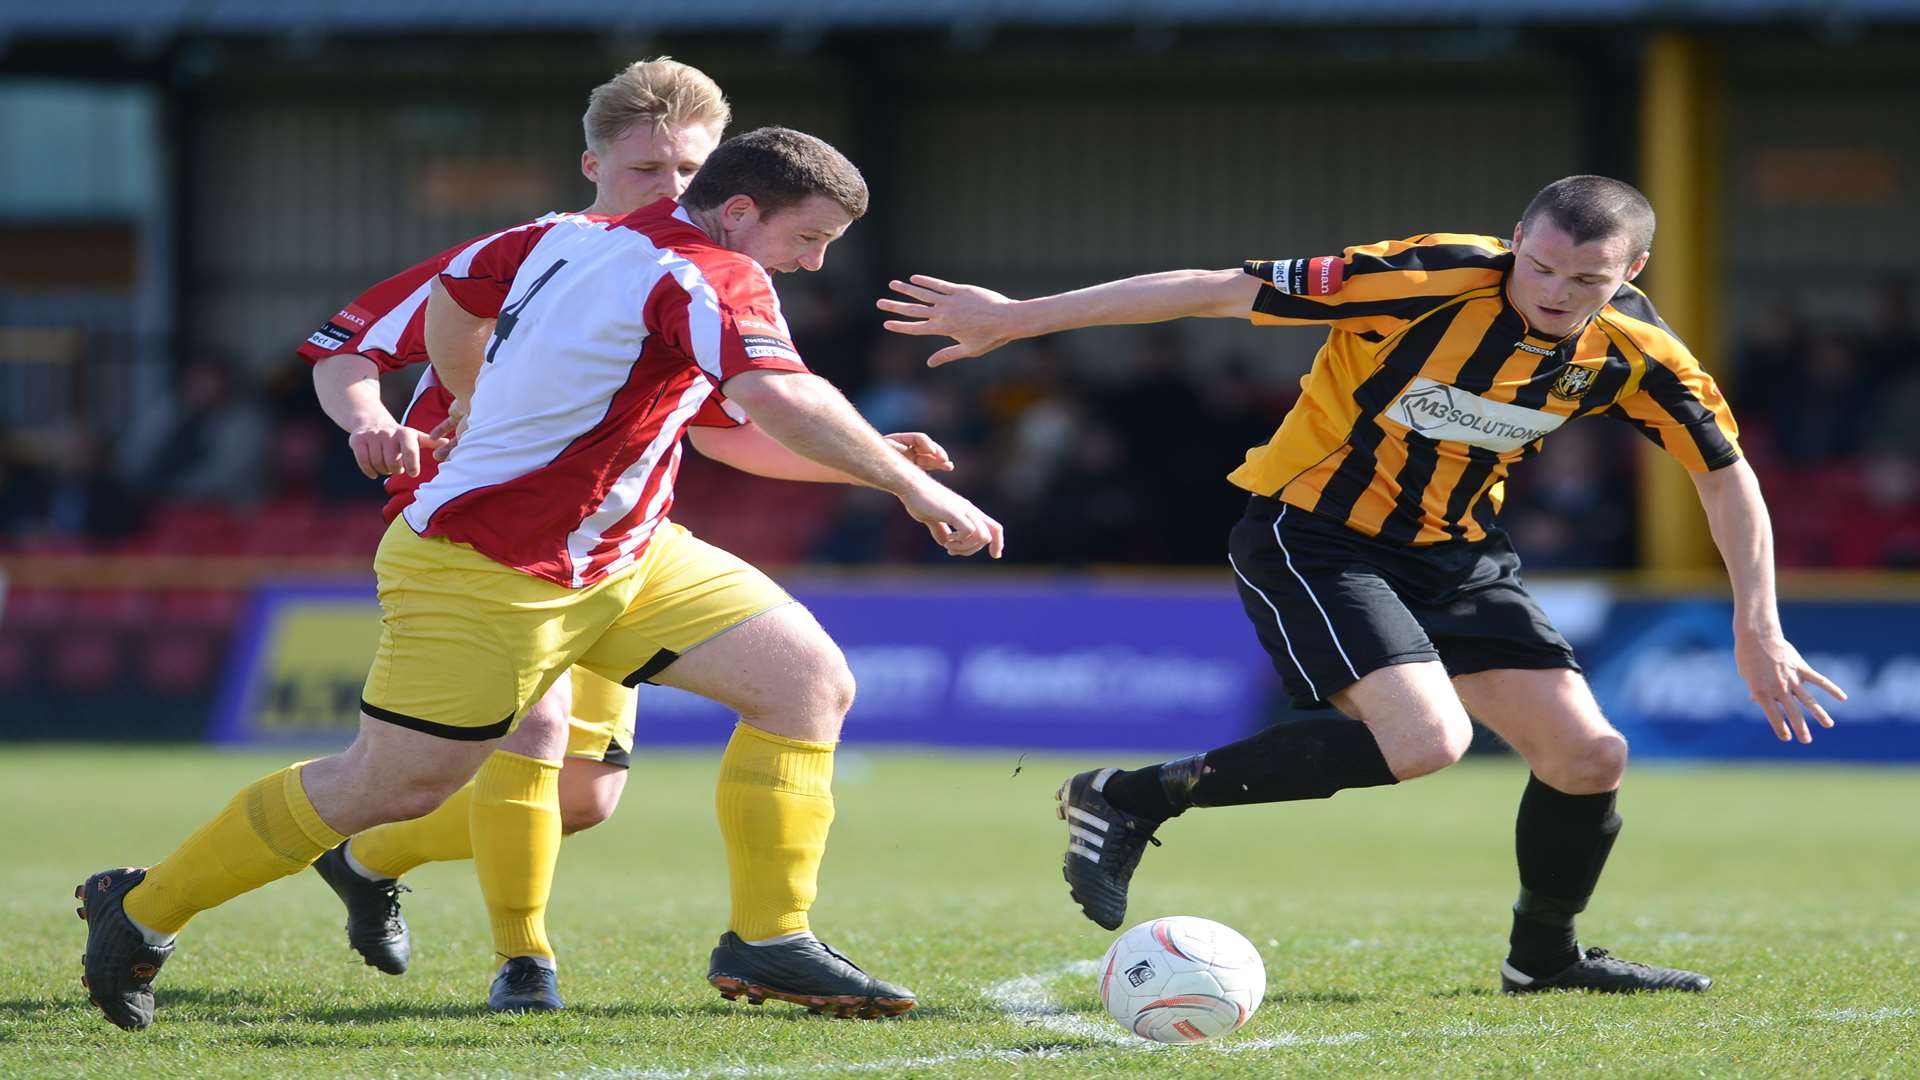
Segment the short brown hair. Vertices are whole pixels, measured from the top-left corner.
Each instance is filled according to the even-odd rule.
[[[680,201],[691,209],[710,209],[737,195],[748,195],[766,216],[802,203],[812,195],[824,195],[840,205],[855,220],[864,215],[868,204],[868,188],[858,168],[825,140],[788,128],[765,127],[729,138],[714,150],[690,183]]]
[[[714,80],[698,69],[664,56],[632,63],[592,91],[583,120],[587,147],[597,152],[621,138],[644,121],[656,126],[684,127],[704,124],[722,132],[731,119],[730,105]]]
[[[1623,234],[1630,242],[1629,263],[1649,251],[1655,228],[1655,213],[1646,197],[1634,187],[1621,181],[1597,175],[1575,175],[1558,180],[1544,187],[1529,204],[1521,220],[1522,229],[1542,215],[1569,234],[1577,245]]]

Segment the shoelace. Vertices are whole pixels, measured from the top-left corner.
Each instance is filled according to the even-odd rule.
[[[396,924],[399,918],[399,907],[398,894],[411,892],[411,888],[395,879],[387,886],[380,887],[380,891],[387,902],[387,912],[385,918],[390,929]]]
[[[1604,961],[1611,965],[1628,969],[1651,973],[1655,970],[1652,965],[1625,960],[1614,956],[1605,948],[1597,947],[1590,947],[1585,952],[1585,958],[1589,960]]]
[[[537,964],[526,964],[513,966],[507,973],[507,983],[509,990],[518,993],[541,990],[545,988],[546,981],[545,976],[547,970]]]

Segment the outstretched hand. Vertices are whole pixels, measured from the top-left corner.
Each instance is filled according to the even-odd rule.
[[[1777,737],[1784,742],[1796,740],[1803,744],[1812,742],[1812,734],[1807,717],[1810,713],[1821,727],[1832,728],[1835,723],[1813,695],[1811,687],[1818,686],[1837,700],[1844,701],[1848,696],[1843,689],[1810,666],[1791,643],[1779,635],[1736,634],[1735,655],[1737,668],[1749,688],[1751,697],[1764,711]]]
[[[907,281],[892,280],[888,286],[912,301],[884,298],[876,300],[878,309],[907,318],[888,320],[882,324],[888,331],[913,336],[946,336],[955,342],[938,350],[926,361],[931,368],[958,360],[981,355],[1020,337],[1011,324],[1015,301],[1002,294],[973,285],[953,283],[925,275],[914,275]]]

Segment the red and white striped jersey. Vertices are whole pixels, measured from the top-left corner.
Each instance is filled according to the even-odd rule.
[[[672,506],[684,428],[710,403],[724,380],[751,369],[804,372],[766,269],[712,241],[673,201],[663,200],[619,219],[556,214],[482,238],[455,254],[439,277],[453,299],[473,315],[497,320],[473,395],[466,433],[432,480],[420,486],[403,514],[417,533],[463,542],[502,564],[573,588],[588,585],[635,561]]]
[[[425,347],[424,314],[432,278],[444,271],[453,258],[486,236],[469,239],[370,287],[332,317],[299,346],[295,353],[311,365],[335,355],[357,353],[373,361],[382,371],[397,371],[430,361]],[[428,367],[416,384],[410,402],[400,418],[403,425],[429,432],[447,418],[452,398]],[[389,523],[414,499],[415,490],[435,474],[439,462],[427,456],[417,477],[394,473],[384,482],[389,498],[381,512]],[[716,392],[691,423],[695,426],[732,427],[745,421],[744,413]],[[551,213],[527,224],[538,225],[558,218],[583,216]]]

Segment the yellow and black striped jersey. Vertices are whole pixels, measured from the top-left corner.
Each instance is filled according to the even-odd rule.
[[[1571,418],[1598,413],[1628,422],[1694,472],[1716,469],[1738,461],[1737,429],[1718,387],[1637,288],[1626,284],[1586,326],[1563,341],[1539,336],[1507,299],[1506,282],[1515,261],[1510,247],[1493,236],[1439,233],[1349,248],[1339,257],[1248,262],[1245,271],[1265,281],[1249,314],[1255,325],[1330,325],[1328,338],[1302,382],[1302,395],[1269,442],[1253,449],[1229,478],[1237,486],[1346,523],[1361,533],[1408,545],[1483,538],[1499,510],[1508,467],[1538,453],[1544,437]]]

